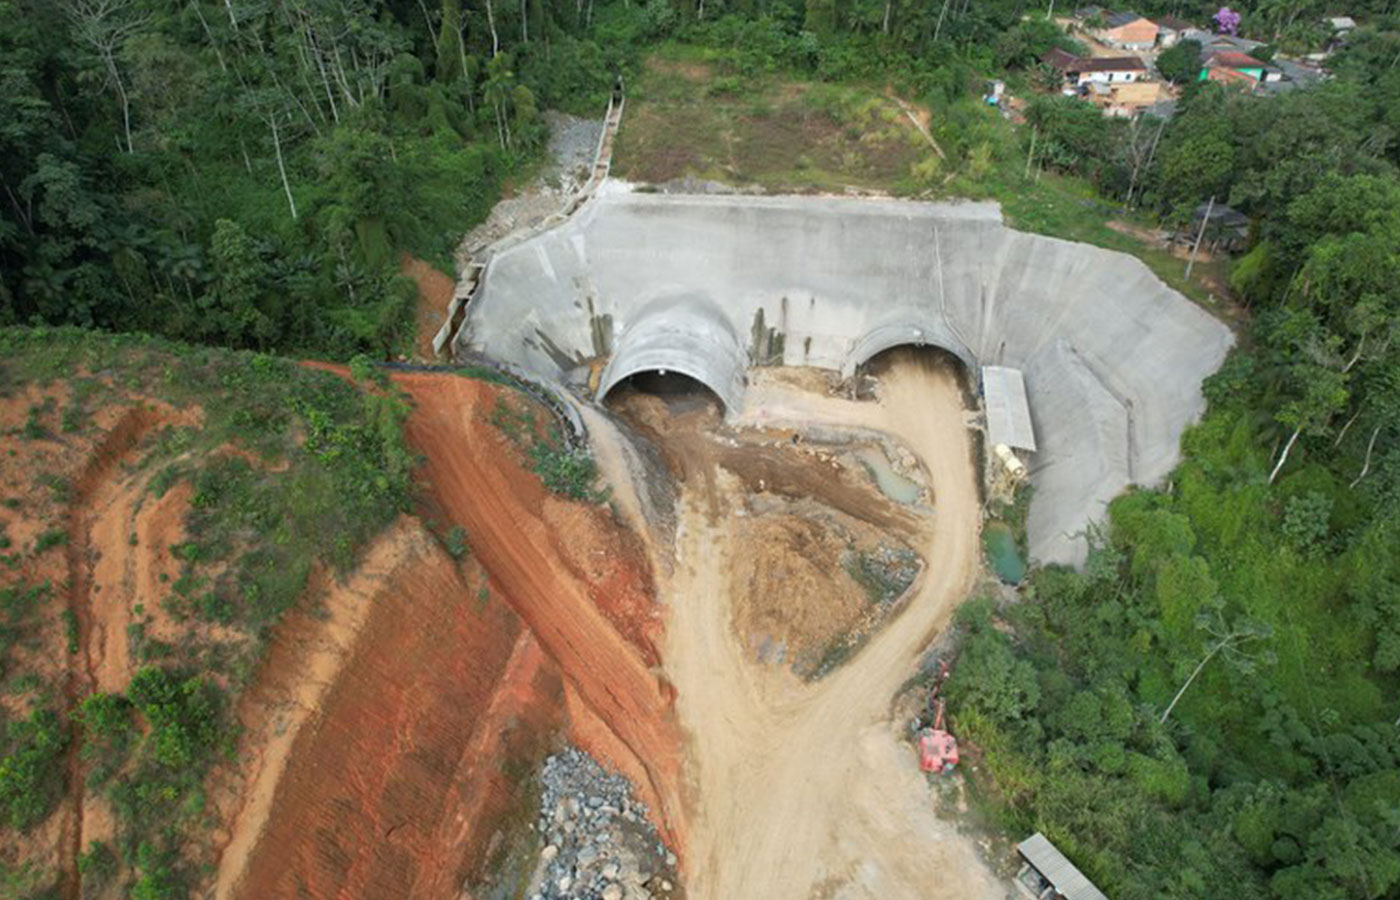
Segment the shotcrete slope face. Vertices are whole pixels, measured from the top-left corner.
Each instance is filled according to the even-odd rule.
[[[496,254],[458,340],[465,346],[577,391],[586,392],[591,364],[607,359],[597,391],[600,399],[630,374],[663,370],[683,373],[711,387],[734,417],[743,410],[748,367],[774,364],[828,368],[849,376],[873,355],[900,344],[937,345],[955,354],[970,368],[992,363],[1023,369],[1039,448],[1030,462],[1034,492],[1028,526],[1031,555],[1044,562],[1081,563],[1086,550],[1082,531],[1127,484],[1156,482],[1175,465],[1181,431],[1203,410],[1200,382],[1218,367],[1233,340],[1227,328],[1166,286],[1135,258],[1082,244],[1017,232],[1003,226],[995,204],[937,204],[873,200],[637,194],[612,184],[567,223]]]

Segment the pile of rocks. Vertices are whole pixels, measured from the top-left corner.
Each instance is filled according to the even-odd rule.
[[[633,800],[627,779],[605,770],[587,754],[571,747],[547,759],[543,767],[541,813],[536,826],[542,837],[543,847],[527,896],[534,900],[667,900],[682,896],[676,885],[676,857],[666,848],[647,819],[645,806]]]

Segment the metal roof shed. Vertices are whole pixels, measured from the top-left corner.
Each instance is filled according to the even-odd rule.
[[[1033,453],[1037,449],[1022,372],[1017,369],[995,366],[984,366],[981,370],[987,421],[988,437],[993,447],[999,444]]]
[[[1018,845],[1019,854],[1053,887],[1057,897],[1062,897],[1066,900],[1107,900],[1106,896],[1057,849],[1042,833],[1038,832]]]

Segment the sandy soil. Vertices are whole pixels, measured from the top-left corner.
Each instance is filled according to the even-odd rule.
[[[879,626],[882,609],[872,604],[866,589],[852,577],[846,566],[852,552],[872,552],[879,546],[895,547],[903,544],[862,522],[821,509],[820,503],[769,502],[748,506],[749,514],[730,522],[734,545],[739,548],[728,567],[731,615],[737,639],[753,659],[789,667],[803,677],[817,676],[825,654],[838,642],[856,639]]]
[[[731,598],[726,573],[738,536],[729,519],[709,515],[708,503],[687,487],[683,493],[675,573],[664,592],[669,602],[666,669],[678,689],[678,708],[688,739],[687,775],[693,804],[687,826],[689,894],[702,900],[738,898],[1000,898],[1006,893],[976,854],[974,846],[937,817],[911,750],[902,745],[888,720],[891,698],[969,588],[976,572],[979,504],[960,391],[950,373],[909,358],[894,363],[881,380],[878,403],[858,403],[806,393],[759,374],[749,390],[744,424],[854,425],[894,434],[923,459],[939,503],[917,545],[928,564],[907,606],[845,667],[809,686],[779,668],[758,666],[748,660],[729,626]],[[729,495],[735,483],[723,472],[718,476]]]

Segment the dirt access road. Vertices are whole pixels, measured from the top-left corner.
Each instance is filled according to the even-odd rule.
[[[742,651],[730,626],[727,568],[735,506],[713,515],[689,483],[682,491],[676,565],[667,591],[670,608],[665,666],[678,691],[678,710],[689,740],[689,778],[693,805],[687,826],[688,893],[699,900],[810,898],[1001,898],[1007,894],[964,837],[936,816],[911,750],[901,744],[889,711],[892,698],[972,584],[977,567],[979,506],[961,395],[952,374],[917,357],[897,358],[881,380],[878,402],[856,403],[801,390],[780,373],[760,372],[748,395],[740,424],[768,426],[850,426],[884,431],[903,441],[927,465],[937,512],[916,541],[927,565],[908,606],[849,663],[818,683],[804,683],[781,667],[761,667]]]

